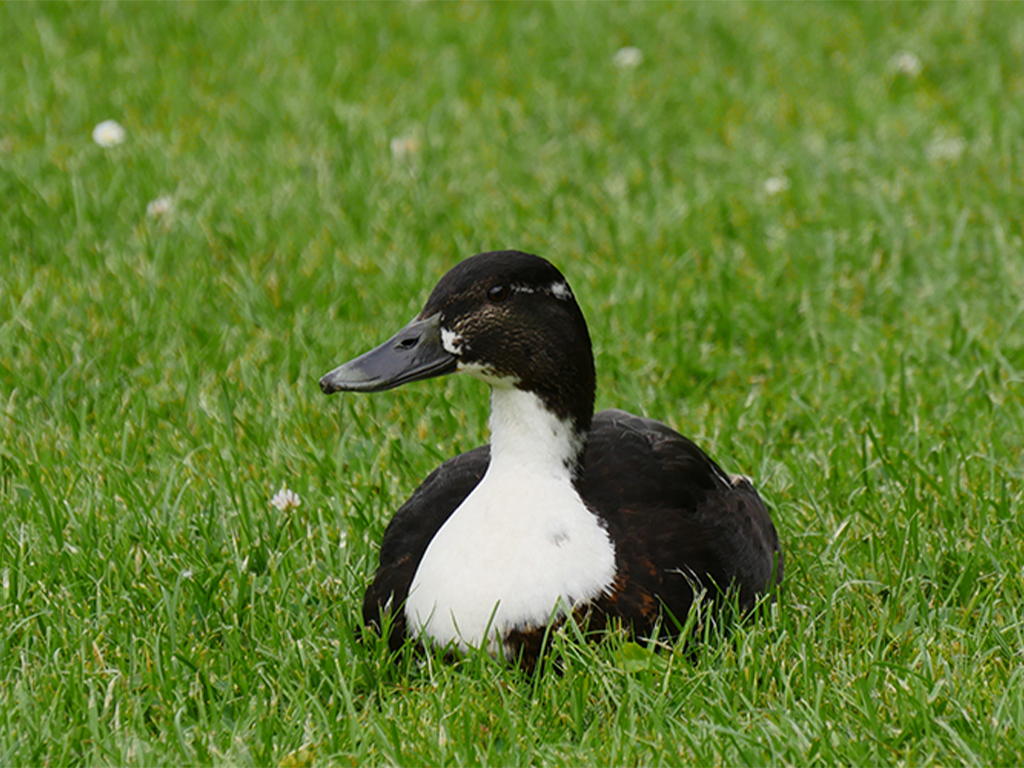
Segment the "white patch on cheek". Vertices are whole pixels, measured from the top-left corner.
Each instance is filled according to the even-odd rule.
[[[441,328],[440,331],[443,348],[449,353],[453,355],[461,355],[463,350],[462,347],[462,337],[458,334],[446,328]]]

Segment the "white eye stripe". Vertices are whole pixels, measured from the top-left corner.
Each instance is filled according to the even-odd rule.
[[[567,283],[563,281],[555,281],[547,289],[552,295],[561,300],[566,300],[572,297],[572,293]]]
[[[556,281],[547,286],[540,289],[540,290],[551,295],[560,300],[566,300],[572,297],[572,293],[567,283],[563,281]],[[511,287],[512,292],[530,294],[536,293],[538,289],[530,286],[514,284]]]

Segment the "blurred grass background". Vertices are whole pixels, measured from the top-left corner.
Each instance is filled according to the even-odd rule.
[[[1024,257],[1022,251],[1024,20],[1015,4],[6,4],[0,8],[0,764],[313,763],[1018,763],[1024,760],[1022,481],[1024,437]],[[599,372],[598,402],[661,418],[699,441],[730,470],[754,475],[770,503],[787,552],[787,589],[771,620],[708,643],[696,660],[616,642],[583,648],[560,636],[566,670],[530,681],[483,658],[452,666],[389,660],[381,647],[357,642],[358,607],[387,518],[437,462],[486,440],[486,395],[480,383],[452,378],[370,397],[322,397],[315,379],[407,322],[446,268],[477,251],[510,247],[540,253],[565,271],[590,322]],[[90,138],[95,125],[110,118],[126,127],[125,142],[105,149]],[[283,483],[300,493],[302,506],[283,515],[267,503]]]

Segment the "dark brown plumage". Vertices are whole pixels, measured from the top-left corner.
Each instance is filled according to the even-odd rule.
[[[602,628],[609,618],[618,620],[640,636],[648,635],[660,620],[663,634],[669,634],[686,620],[697,590],[705,590],[710,598],[723,598],[734,588],[740,608],[748,611],[760,595],[782,580],[784,566],[778,538],[766,507],[748,480],[733,480],[694,443],[659,422],[616,410],[605,410],[595,415],[583,459],[584,472],[577,484],[582,497],[603,522],[616,546],[617,577],[611,592],[590,606],[589,628]],[[406,618],[400,609],[422,555],[436,532],[482,478],[489,460],[489,447],[485,445],[446,461],[427,477],[391,520],[382,541],[379,569],[364,596],[363,613],[365,624],[381,629],[384,608],[391,610],[389,644],[396,651],[406,640]],[[546,628],[537,626],[505,639],[524,666],[532,669]]]

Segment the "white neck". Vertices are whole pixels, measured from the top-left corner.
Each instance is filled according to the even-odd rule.
[[[545,625],[551,617],[565,614],[577,603],[591,600],[609,588],[615,576],[615,549],[597,517],[586,507],[572,483],[571,467],[580,450],[580,438],[570,424],[553,415],[536,395],[496,383],[492,390],[491,461],[483,480],[449,518],[431,541],[415,574],[406,605],[406,615],[412,630],[442,645],[453,643],[460,647],[487,645],[495,652],[509,631]]]
[[[577,434],[571,424],[560,419],[547,409],[537,395],[508,386],[492,386],[490,425],[491,434],[491,461],[488,472],[501,472],[507,467],[554,477],[572,483],[571,469],[582,447],[582,437]]]

